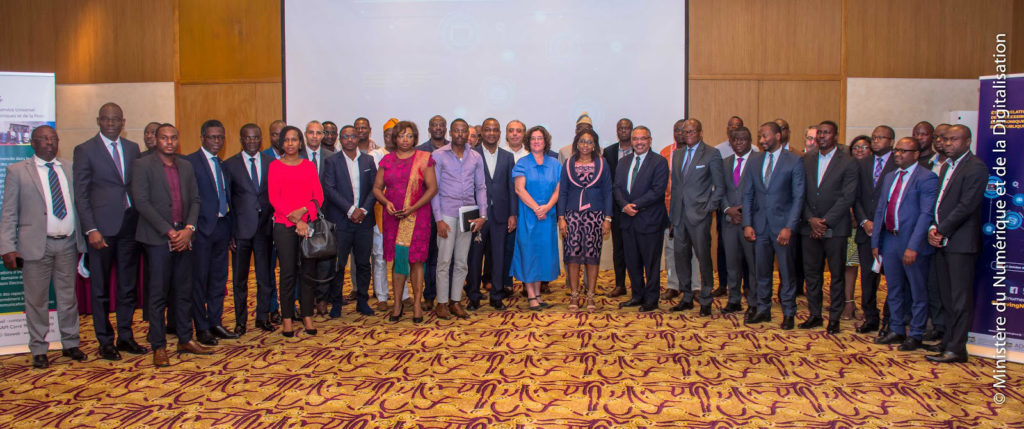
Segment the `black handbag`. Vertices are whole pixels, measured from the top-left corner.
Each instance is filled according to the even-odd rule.
[[[300,247],[303,258],[319,260],[333,258],[337,256],[336,225],[326,219],[319,205],[316,200],[312,200],[317,210],[317,218],[308,222],[311,233],[301,241]]]

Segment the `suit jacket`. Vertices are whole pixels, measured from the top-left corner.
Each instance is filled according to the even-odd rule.
[[[328,220],[335,223],[340,228],[353,228],[372,229],[374,225],[373,216],[373,207],[376,201],[372,191],[377,170],[373,157],[367,154],[359,154],[357,159],[359,174],[359,203],[358,207],[366,211],[368,217],[358,224],[353,223],[348,219],[348,214],[354,203],[352,188],[352,183],[347,164],[347,155],[342,151],[336,155],[328,157],[323,163],[321,178],[325,200],[325,214]]]
[[[759,152],[751,156],[750,164],[747,169],[753,168],[751,179],[743,189],[744,198],[743,225],[753,227],[757,235],[770,234],[773,238],[784,228],[789,228],[795,235],[802,210],[805,187],[805,177],[801,158],[788,150],[781,150],[775,162],[768,186],[765,186],[762,171],[768,159],[768,153]]]
[[[47,232],[46,190],[43,186],[49,187],[49,183],[44,185],[41,179],[33,157],[8,165],[4,182],[2,213],[0,217],[0,255],[17,251],[24,260],[38,260],[44,257]],[[67,180],[69,188],[66,193],[74,199],[73,169],[68,161],[60,160],[62,169]],[[75,216],[76,220],[72,234],[75,238],[79,253],[86,250],[79,217]],[[72,200],[64,202],[69,215],[74,215],[75,208]]]
[[[172,229],[172,200],[162,161],[159,156],[149,156],[139,160],[132,178],[132,196],[140,216],[136,231],[136,240],[144,244],[157,245],[167,243],[168,239],[166,233]],[[175,157],[174,161],[178,170],[183,222],[188,225],[197,225],[200,209],[200,196],[192,163],[181,157]]]
[[[939,234],[947,238],[946,251],[956,253],[974,253],[980,251],[981,233],[981,213],[979,209],[988,181],[988,168],[974,153],[966,153],[948,181],[947,187],[936,207],[938,221],[935,225]],[[948,174],[949,160],[943,168],[942,174]],[[940,173],[938,185],[941,188],[943,178]]]
[[[124,138],[120,138],[123,158],[124,177],[123,180],[110,153],[99,134],[98,135],[75,147],[73,157],[74,182],[76,183],[75,203],[83,233],[96,229],[104,236],[113,236],[118,234],[124,220],[124,199],[129,193],[134,162],[140,155],[138,144]]]
[[[219,199],[216,181],[203,149],[198,150],[184,157],[192,164],[196,182],[199,190],[200,205],[198,222],[196,225],[198,232],[208,236],[212,234],[219,217]],[[224,170],[222,162],[221,170],[224,177],[224,183],[229,211],[232,205],[230,197],[231,177]]]
[[[238,239],[251,239],[258,232],[269,235],[272,225],[272,207],[269,202],[267,183],[269,166],[275,159],[272,155],[258,154],[260,161],[260,186],[256,187],[252,182],[249,170],[249,166],[241,151],[223,162],[222,167],[225,175],[231,176],[229,190],[232,207],[229,213],[233,224],[232,237]]]
[[[485,181],[487,196],[487,213],[490,221],[506,223],[510,216],[517,216],[518,212],[519,200],[514,188],[514,182],[511,176],[515,163],[513,154],[505,149],[497,148],[498,154],[493,177],[485,159],[484,161]],[[482,143],[474,149],[484,156]]]
[[[608,163],[611,175],[614,179],[616,177],[617,165],[619,160],[618,151],[618,143],[617,141],[603,149],[603,156]],[[619,207],[617,202],[613,199],[613,217],[618,217],[621,213],[621,207]]]
[[[858,171],[854,158],[841,148],[835,147],[832,158],[822,176],[820,186],[818,182],[819,150],[807,154],[802,158],[805,177],[805,192],[803,208],[803,216],[800,233],[804,235],[811,235],[811,228],[808,220],[813,217],[823,218],[834,237],[848,237],[852,231],[851,209],[856,198]]]
[[[882,234],[888,203],[888,194],[896,179],[898,170],[885,174],[881,187],[884,197],[874,213],[875,231],[879,232],[872,235],[872,248],[880,248],[882,238],[896,240],[900,249],[911,249],[921,254],[930,254],[934,252],[934,248],[927,242],[927,233],[934,216],[934,210],[938,189],[938,179],[936,175],[926,168],[917,166],[909,177],[903,177],[903,184],[904,190],[901,204],[898,208],[897,214],[899,234],[895,236],[888,234]]]
[[[857,195],[854,205],[854,212],[855,220],[858,226],[855,239],[857,243],[870,243],[870,238],[860,225],[865,220],[873,220],[873,216],[878,204],[881,186],[882,182],[881,178],[897,168],[891,153],[889,157],[883,165],[882,173],[876,186],[873,179],[873,175],[875,162],[873,155],[861,160],[856,160],[859,176],[859,183]]]
[[[731,207],[743,206],[743,187],[752,180],[753,169],[749,167],[753,156],[757,153],[752,150],[744,157],[744,163],[748,165],[743,168],[739,185],[734,184],[733,173],[735,167],[737,155],[733,154],[723,160],[722,176],[723,180],[723,198],[720,204],[723,209]]]
[[[638,172],[632,187],[632,193],[627,189],[630,166],[636,154],[622,158],[622,168],[617,169],[613,190],[614,199],[618,205],[615,210],[619,211],[628,204],[635,204],[638,212],[635,216],[621,215],[619,219],[620,227],[623,231],[632,231],[646,234],[664,231],[668,224],[668,217],[666,208],[664,203],[665,191],[668,185],[669,171],[667,160],[649,149]]]
[[[694,147],[694,151],[686,172],[682,171],[688,147],[684,146],[674,151],[672,155],[673,163],[671,173],[671,179],[672,183],[670,217],[674,226],[678,228],[682,226],[684,222],[689,225],[696,225],[710,218],[711,213],[717,211],[724,192],[724,186],[722,175],[722,158],[719,150],[700,141]]]

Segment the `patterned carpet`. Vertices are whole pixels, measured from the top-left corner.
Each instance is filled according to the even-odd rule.
[[[32,370],[28,355],[0,356],[0,427],[326,427],[359,428],[461,427],[470,428],[555,427],[599,428],[666,427],[1024,427],[1024,393],[1018,388],[1024,367],[1010,364],[1006,404],[992,403],[992,361],[973,357],[968,364],[936,365],[924,361],[925,352],[902,353],[853,332],[854,322],[845,321],[840,336],[826,335],[822,329],[784,332],[777,327],[782,315],[777,303],[772,323],[745,327],[741,314],[723,316],[717,313],[726,300],[718,297],[712,318],[699,318],[696,311],[673,313],[663,311],[645,314],[617,309],[618,299],[601,298],[596,314],[567,314],[566,297],[560,280],[547,300],[560,304],[541,313],[529,312],[522,297],[511,301],[512,311],[478,310],[468,321],[427,319],[421,326],[410,323],[411,311],[397,324],[388,323],[383,315],[360,317],[350,304],[340,320],[318,321],[319,335],[292,338],[252,331],[239,340],[221,342],[213,356],[171,355],[171,368],[154,369],[150,356],[127,355],[119,362],[98,361],[90,317],[82,317],[83,349],[91,358],[82,364],[50,352],[51,369]],[[224,324],[233,328],[230,289]],[[800,298],[798,322],[807,316],[805,299]],[[145,339],[146,324],[136,324],[136,338]],[[602,272],[599,284],[612,284],[611,272]]]

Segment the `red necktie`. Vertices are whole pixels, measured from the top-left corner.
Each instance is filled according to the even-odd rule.
[[[896,218],[897,204],[903,183],[903,178],[905,171],[900,170],[898,176],[898,177],[887,204],[885,220],[885,226],[888,231],[896,231]]]

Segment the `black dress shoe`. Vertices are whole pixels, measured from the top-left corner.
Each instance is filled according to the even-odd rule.
[[[884,345],[891,344],[896,344],[901,343],[906,340],[906,336],[894,332],[890,332],[884,336],[876,338],[875,343]]]
[[[928,345],[923,347],[926,351],[941,354],[944,350],[944,346],[940,343],[936,343],[938,344]]]
[[[829,334],[834,335],[838,334],[840,331],[840,322],[837,320],[830,320],[827,326],[826,332]]]
[[[636,307],[642,306],[642,302],[638,299],[631,299],[631,300],[624,302],[623,302],[619,304],[619,308]]]
[[[237,337],[241,337],[242,336],[246,333],[247,329],[245,325],[236,325],[233,331],[233,332]]]
[[[724,296],[728,293],[726,288],[721,286],[717,287],[719,288],[715,288],[712,292],[713,297],[719,297]]]
[[[958,354],[950,351],[947,351],[943,353],[938,355],[930,355],[926,357],[928,361],[939,363],[967,363],[967,356]]]
[[[803,322],[797,326],[801,329],[809,329],[823,326],[823,319],[819,316],[811,316],[804,322]]]
[[[928,332],[923,336],[922,341],[929,342],[936,341],[940,341],[944,338],[944,333],[940,331],[935,331],[933,330]]]
[[[877,322],[866,322],[858,327],[857,326],[856,332],[860,334],[869,334],[877,331],[879,326]]]
[[[266,332],[272,332],[276,330],[276,327],[267,320],[257,320],[255,323],[255,327]]]
[[[86,355],[80,351],[78,347],[72,347],[67,349],[62,350],[62,356],[69,357],[73,360],[78,361],[83,361],[86,359]]]
[[[117,350],[134,354],[139,354],[139,355],[148,353],[148,350],[144,347],[140,345],[132,339],[122,340],[117,341],[116,346]]]
[[[470,311],[474,311],[480,308],[481,306],[479,302],[480,301],[470,301],[468,305],[467,304],[466,309]]]
[[[640,307],[637,311],[641,313],[652,312],[658,309],[658,305],[656,303],[654,304],[644,305],[640,305]]]
[[[769,310],[765,312],[755,314],[748,323],[762,323],[771,321],[771,314]]]
[[[213,346],[218,344],[217,338],[212,335],[209,331],[196,331],[195,339],[201,344],[208,346]]]
[[[313,336],[317,335],[318,331],[314,328],[315,329],[304,329],[304,333],[307,335]]]
[[[280,311],[273,311],[275,312],[271,312],[269,316],[269,320],[271,324],[279,325],[282,321],[282,317]]]
[[[709,305],[702,305],[699,314],[702,317],[706,317],[711,315],[711,306]]]
[[[780,328],[784,330],[792,330],[794,327],[795,319],[794,321],[794,316],[784,316],[784,318],[781,324],[780,323]]]
[[[32,362],[32,367],[40,369],[44,369],[49,367],[49,362],[46,354],[41,354],[39,355],[33,355]]]
[[[674,312],[690,310],[696,307],[692,301],[681,301],[674,306],[670,308],[670,311]]]
[[[913,351],[919,349],[922,345],[921,340],[911,337],[907,337],[903,343],[896,349],[899,351]]]
[[[756,307],[754,306],[748,306],[746,311],[745,312],[745,321],[748,319],[752,319],[757,313]]]
[[[221,325],[216,325],[211,328],[210,332],[216,337],[222,339],[236,339],[240,336],[229,331]]]
[[[740,304],[728,304],[723,308],[720,310],[721,314],[729,314],[737,312],[742,311],[742,305]]]
[[[504,310],[507,308],[503,302],[504,301],[498,300],[490,300],[489,303],[492,308],[499,311]]]
[[[890,331],[890,326],[888,321],[887,320],[883,320],[880,326],[878,336],[881,337],[887,335]]]
[[[98,352],[99,357],[103,359],[113,361],[117,361],[121,359],[121,356],[117,349],[112,345],[100,345]]]

